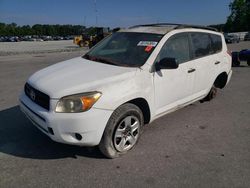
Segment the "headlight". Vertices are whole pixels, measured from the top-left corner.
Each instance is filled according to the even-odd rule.
[[[101,96],[101,93],[99,92],[88,92],[90,93],[85,93],[68,96],[61,98],[58,102],[55,111],[61,113],[77,113],[86,111],[90,109],[94,104]]]

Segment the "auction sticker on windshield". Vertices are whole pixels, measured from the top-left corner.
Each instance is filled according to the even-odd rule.
[[[145,52],[150,52],[152,50],[153,46],[148,46],[145,48]]]
[[[141,41],[136,45],[139,46],[150,46],[155,47],[158,43],[159,42],[151,41]]]

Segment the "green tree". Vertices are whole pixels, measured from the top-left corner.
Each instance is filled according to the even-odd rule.
[[[234,32],[245,31],[249,31],[250,29],[250,0],[234,0],[234,1],[230,3],[229,7],[231,11],[231,13],[227,20],[225,27],[225,30],[228,32]]]
[[[35,35],[43,35],[44,31],[44,29],[43,25],[39,24],[36,24],[32,26],[32,30],[34,31]]]
[[[0,23],[0,36],[2,36],[6,35],[5,30],[6,24],[4,23]]]

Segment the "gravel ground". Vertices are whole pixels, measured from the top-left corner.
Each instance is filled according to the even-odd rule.
[[[20,42],[0,42],[0,56],[14,55],[17,54],[30,54],[45,53],[60,52],[64,52],[81,51],[81,48],[74,44],[72,40],[64,40],[62,41],[53,41],[33,42],[24,41]]]

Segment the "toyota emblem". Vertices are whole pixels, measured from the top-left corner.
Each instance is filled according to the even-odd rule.
[[[32,89],[30,92],[30,98],[34,101],[35,101],[36,95],[34,91]]]

